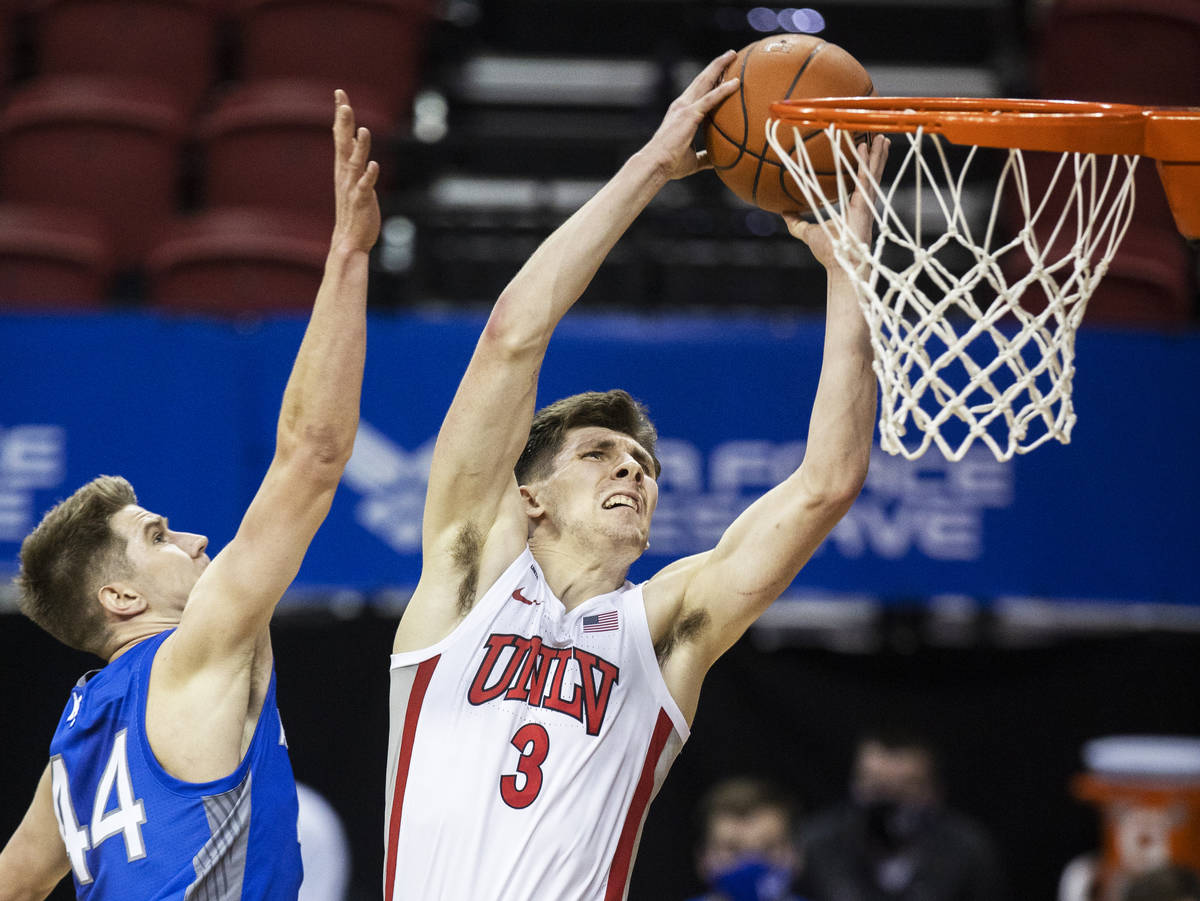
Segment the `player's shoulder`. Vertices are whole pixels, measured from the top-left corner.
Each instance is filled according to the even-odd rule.
[[[711,550],[678,559],[662,568],[642,584],[643,594],[648,609],[662,607],[677,609],[682,602],[695,575],[704,568],[713,553]]]
[[[648,580],[644,584],[647,589],[654,585],[654,590],[659,591],[683,588],[693,575],[705,566],[713,554],[712,549],[703,552],[683,557],[668,564],[658,571]]]

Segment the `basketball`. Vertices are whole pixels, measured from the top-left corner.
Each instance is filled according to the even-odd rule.
[[[714,109],[702,127],[709,159],[722,182],[742,199],[770,212],[807,211],[809,205],[766,140],[765,127],[771,103],[787,99],[873,95],[873,82],[864,67],[844,49],[811,35],[786,34],[767,37],[744,47],[724,71],[723,80],[739,76],[739,89]],[[832,149],[827,138],[816,128],[803,136],[809,153],[827,197],[836,190]],[[783,126],[777,135],[789,151],[794,145],[791,129]],[[853,152],[847,136],[846,149]]]

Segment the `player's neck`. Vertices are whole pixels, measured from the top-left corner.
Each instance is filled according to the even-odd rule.
[[[148,616],[124,624],[113,636],[107,647],[99,655],[111,663],[137,644],[166,630],[177,626],[179,622],[166,622],[160,617],[152,618]]]
[[[618,554],[598,554],[594,549],[585,553],[563,541],[538,542],[535,536],[530,539],[530,548],[553,594],[570,610],[594,597],[614,591],[624,584],[631,561],[627,562]]]

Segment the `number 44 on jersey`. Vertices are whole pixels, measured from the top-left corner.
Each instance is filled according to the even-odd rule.
[[[113,836],[123,834],[127,861],[134,861],[147,856],[140,826],[146,822],[143,802],[135,797],[127,757],[127,730],[121,730],[115,737],[113,748],[95,791],[89,836],[89,825],[79,823],[71,796],[66,764],[61,755],[54,756],[50,763],[53,806],[58,825],[76,878],[81,885],[92,881],[85,854]]]

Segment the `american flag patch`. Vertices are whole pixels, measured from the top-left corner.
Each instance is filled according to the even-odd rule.
[[[619,625],[618,620],[618,611],[612,610],[600,614],[587,616],[583,617],[583,629],[584,633],[595,632],[610,631],[618,629]]]

